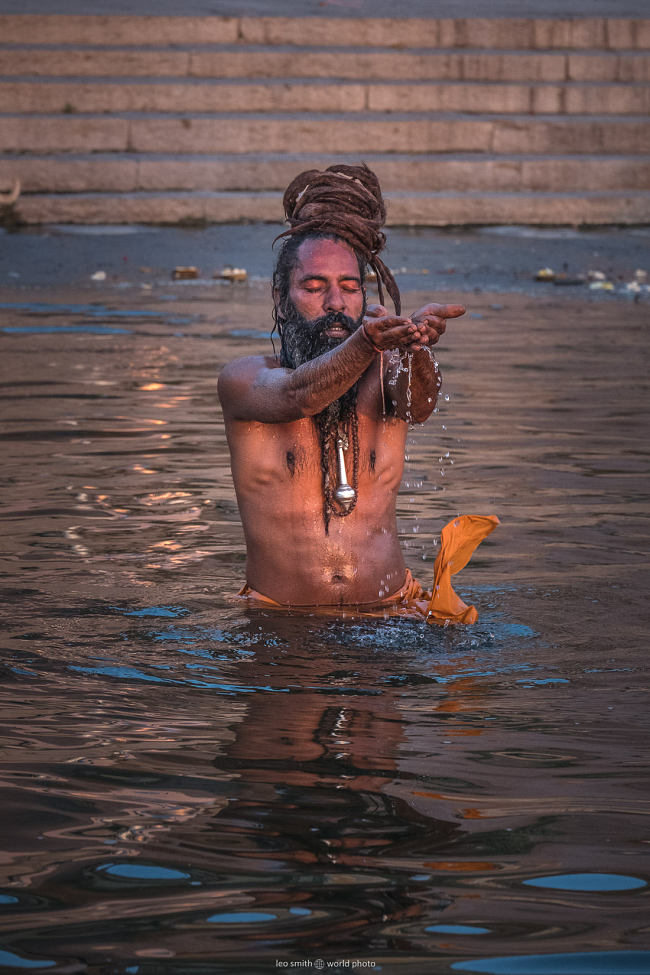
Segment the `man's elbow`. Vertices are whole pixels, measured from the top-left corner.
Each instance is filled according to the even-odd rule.
[[[416,424],[423,424],[430,417],[434,410],[434,407],[429,407],[426,409],[413,409],[408,418],[409,422]]]

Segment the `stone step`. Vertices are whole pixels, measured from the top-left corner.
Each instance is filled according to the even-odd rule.
[[[289,146],[293,152],[332,152],[332,147],[354,145],[358,155],[375,152],[379,145],[384,152],[430,153],[469,152],[505,154],[646,154],[650,152],[650,127],[645,116],[612,117],[598,116],[473,116],[453,114],[372,114],[359,112],[317,117],[310,115],[253,114],[246,116],[206,114],[189,117],[125,114],[104,117],[93,115],[0,115],[0,144],[9,152],[78,152],[101,151],[193,154],[282,152]]]
[[[484,48],[468,51],[414,49],[409,51],[381,50],[337,50],[334,58],[331,50],[320,48],[290,48],[236,47],[231,45],[217,49],[141,48],[136,49],[17,47],[0,47],[0,75],[26,75],[54,77],[107,77],[288,78],[327,78],[373,80],[409,80],[522,81],[581,81],[636,82],[650,81],[650,55],[645,51],[534,52],[517,50],[490,50]]]
[[[79,80],[0,80],[0,103],[11,107],[12,112],[35,113],[213,112],[300,112],[323,113],[364,111],[387,112],[460,112],[474,114],[492,112],[497,104],[501,114],[591,114],[640,115],[650,113],[650,84],[548,83],[528,84],[512,82],[423,82],[359,83],[292,80],[274,80],[261,83],[161,79],[117,81],[113,79]]]
[[[107,153],[87,155],[19,155],[0,158],[0,191],[9,189],[17,178],[21,180],[23,193],[125,192],[186,190],[251,191],[282,191],[298,171],[314,168],[321,169],[331,164],[331,155],[262,154],[238,156],[228,155],[184,156],[130,153],[123,156]],[[650,190],[650,155],[632,156],[505,156],[465,154],[417,156],[370,154],[363,158],[377,174],[385,191],[508,191],[515,187],[521,192],[552,192],[636,189]],[[360,157],[341,154],[336,158],[339,163],[357,164]]]
[[[635,224],[650,222],[650,192],[632,191],[550,194],[544,193],[427,193],[391,192],[387,194],[388,225],[444,225],[522,223],[546,225]],[[240,221],[281,222],[281,192],[261,193],[191,192],[187,193],[47,194],[21,197],[16,206],[16,217],[24,223],[134,223],[175,224],[185,222],[230,223]]]
[[[527,19],[523,18],[425,18],[243,17],[208,16],[204,17],[167,16],[11,15],[0,15],[0,37],[3,43],[31,43],[141,46],[144,38],[148,44],[223,44],[236,43],[304,46],[307,39],[312,46],[397,47],[485,47],[542,50],[555,49],[650,49],[650,19],[592,17]]]

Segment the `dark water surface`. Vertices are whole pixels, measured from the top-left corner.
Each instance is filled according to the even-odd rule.
[[[479,549],[457,588],[481,613],[475,627],[441,628],[394,620],[320,619],[249,610],[231,597],[243,581],[245,554],[215,390],[217,370],[231,357],[266,347],[268,300],[261,288],[216,287],[105,293],[102,298],[48,293],[37,305],[8,292],[0,303],[4,589],[1,797],[0,970],[171,975],[175,973],[269,973],[281,970],[537,973],[650,973],[647,752],[648,434],[647,302],[541,300],[518,295],[477,297],[440,349],[447,398],[426,426],[413,430],[398,519],[409,568],[429,584],[440,526],[458,513],[498,514],[503,524]]]

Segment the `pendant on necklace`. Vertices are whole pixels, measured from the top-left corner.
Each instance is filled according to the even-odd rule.
[[[348,445],[347,439],[339,436],[336,443],[337,453],[337,468],[338,484],[334,494],[335,498],[347,511],[356,499],[356,490],[348,483],[344,455],[344,450]]]

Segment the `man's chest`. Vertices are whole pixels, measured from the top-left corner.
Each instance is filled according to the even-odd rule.
[[[314,418],[305,418],[295,422],[273,425],[258,424],[248,431],[248,444],[245,452],[246,466],[255,469],[257,479],[290,481],[304,486],[315,481],[321,485],[324,467],[335,467],[339,453],[336,441]],[[403,463],[406,426],[402,421],[390,419],[374,421],[360,413],[357,419],[356,437],[348,430],[342,432],[342,458],[349,474],[356,465],[359,479],[382,479],[401,470]]]

